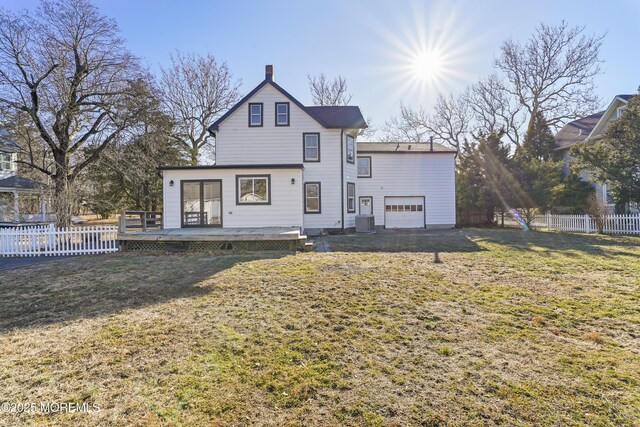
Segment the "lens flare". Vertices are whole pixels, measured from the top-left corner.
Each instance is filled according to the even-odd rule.
[[[438,50],[434,49],[435,50],[417,52],[411,60],[413,74],[413,78],[428,83],[441,79],[444,71],[443,64],[443,56]]]
[[[478,57],[478,46],[485,38],[480,34],[470,32],[477,27],[470,16],[448,2],[434,3],[427,3],[415,0],[411,4],[411,14],[395,15],[393,11],[382,20],[364,7],[359,12],[372,31],[379,35],[371,49],[384,58],[384,65],[377,67],[367,67],[366,72],[378,75],[385,87],[384,91],[387,95],[387,102],[395,104],[402,102],[407,105],[420,105],[428,108],[436,99],[438,92],[447,93],[458,92],[477,77],[469,71],[471,63],[485,59]]]

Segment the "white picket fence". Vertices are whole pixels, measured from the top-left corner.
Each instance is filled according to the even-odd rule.
[[[57,228],[52,225],[0,228],[0,257],[6,257],[17,256],[22,257],[45,256],[78,255],[108,253],[118,251],[118,245],[117,238],[118,230],[116,226],[104,225],[63,228]]]
[[[536,216],[531,225],[535,228],[545,228],[549,230],[566,231],[589,233],[596,233],[598,230],[595,221],[587,215],[558,215],[547,214]],[[605,216],[603,231],[606,234],[632,234],[640,235],[640,214],[624,215],[612,215]],[[517,220],[505,217],[505,225],[514,226],[518,226]]]

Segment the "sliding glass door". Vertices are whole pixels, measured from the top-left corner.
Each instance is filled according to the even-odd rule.
[[[221,180],[199,180],[197,181],[181,181],[181,221],[182,227],[220,227],[222,224],[221,214],[222,208],[221,188],[222,184]]]

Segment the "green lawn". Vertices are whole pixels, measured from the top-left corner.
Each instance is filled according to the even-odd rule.
[[[0,273],[0,402],[85,402],[100,405],[96,413],[0,415],[0,424],[93,425],[484,425],[637,425],[640,418],[640,238],[469,229],[460,230],[329,237],[332,253],[310,253],[267,258],[240,256],[119,254],[63,260]]]

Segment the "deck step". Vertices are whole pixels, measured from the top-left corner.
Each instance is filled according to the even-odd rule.
[[[316,245],[312,242],[305,242],[304,247],[304,252],[310,252],[314,251],[314,246]]]

